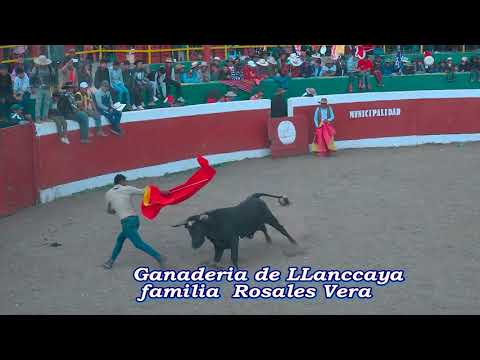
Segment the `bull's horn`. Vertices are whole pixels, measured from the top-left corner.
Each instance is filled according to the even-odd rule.
[[[205,221],[209,219],[207,218],[209,218],[207,214],[203,214],[201,216],[200,214],[199,220],[201,221]]]
[[[184,222],[174,225],[171,225],[171,227],[178,227],[183,226],[187,224],[187,223],[186,219]]]

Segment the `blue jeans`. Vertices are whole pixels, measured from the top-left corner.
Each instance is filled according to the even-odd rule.
[[[125,97],[125,102],[127,106],[131,106],[129,90],[127,88],[123,83],[116,83],[111,85],[118,94],[118,98],[120,102],[124,102],[123,101]]]
[[[79,111],[74,114],[73,120],[77,122],[78,122],[80,130],[80,139],[82,140],[86,140],[88,139],[89,127],[89,121],[87,113],[86,113],[82,111]]]
[[[122,232],[118,235],[115,246],[113,250],[111,258],[112,262],[114,262],[120,253],[122,249],[124,242],[127,238],[130,239],[134,246],[139,250],[143,251],[157,260],[161,261],[161,255],[156,251],[149,245],[143,241],[138,232],[140,225],[138,216],[130,216],[121,220]]]
[[[112,129],[118,132],[120,132],[120,128],[119,126],[122,114],[120,111],[114,110],[110,112],[108,111],[101,111],[101,114],[105,116],[110,123],[112,127]]]

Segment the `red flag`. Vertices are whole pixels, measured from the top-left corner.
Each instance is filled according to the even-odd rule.
[[[143,201],[141,203],[141,211],[144,217],[151,220],[155,218],[163,207],[170,205],[174,205],[184,201],[191,197],[209,182],[212,180],[216,173],[216,170],[209,165],[208,160],[201,156],[197,156],[197,160],[201,168],[195,172],[186,182],[169,190],[171,195],[166,196],[161,192],[159,188],[154,185],[150,185],[145,188],[144,197]]]

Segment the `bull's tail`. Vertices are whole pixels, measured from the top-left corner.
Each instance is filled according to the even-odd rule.
[[[260,198],[263,196],[275,198],[277,198],[280,205],[283,206],[287,206],[291,204],[290,200],[285,196],[274,195],[270,194],[262,193],[256,193],[252,195],[251,194],[251,198]]]

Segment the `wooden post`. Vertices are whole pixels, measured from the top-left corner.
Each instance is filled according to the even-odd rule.
[[[228,47],[226,44],[224,49],[225,55],[225,59],[229,58],[228,57]]]
[[[189,61],[190,61],[190,46],[188,45],[186,45],[186,60]]]
[[[102,60],[103,56],[103,46],[101,45],[99,45],[99,60]]]
[[[148,45],[148,64],[151,64],[152,59],[151,46],[152,45]]]
[[[386,45],[383,45],[383,51],[385,55],[386,53]]]
[[[424,46],[425,45],[420,45],[420,53],[423,54],[424,50],[423,52]]]
[[[462,45],[462,52],[465,53],[466,51],[466,45]]]

